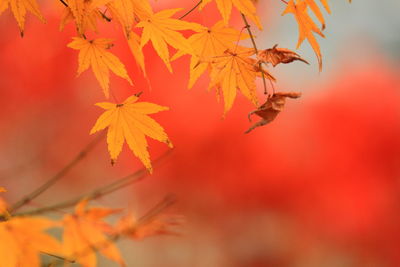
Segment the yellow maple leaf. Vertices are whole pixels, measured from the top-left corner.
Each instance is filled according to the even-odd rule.
[[[191,56],[190,67],[190,78],[188,87],[191,88],[197,80],[205,71],[210,64],[210,58],[222,54],[225,50],[229,49],[233,50],[239,40],[242,40],[248,38],[248,36],[233,28],[226,26],[222,20],[221,20],[210,28],[202,27],[200,31],[190,36],[188,40],[193,49]],[[180,50],[173,56],[171,60],[177,59],[178,58],[187,52]]]
[[[257,26],[260,29],[262,29],[262,26],[258,17],[256,13],[256,9],[252,1],[250,0],[215,0],[216,3],[225,23],[226,24],[228,24],[229,20],[231,14],[232,6],[234,6],[243,14],[247,17],[251,19]],[[200,6],[200,10],[201,9],[206,5],[213,0],[203,0]]]
[[[65,255],[76,261],[84,267],[95,267],[97,262],[96,255],[96,251],[98,251],[106,257],[118,263],[122,266],[125,266],[124,262],[117,247],[115,245],[109,238],[107,234],[113,231],[110,225],[103,221],[104,218],[119,211],[115,209],[101,208],[87,208],[87,200],[84,200],[76,205],[74,213],[65,215],[63,219],[64,232],[63,233],[63,250]]]
[[[321,11],[317,4],[316,5],[315,0],[306,0],[306,2],[307,4],[315,15],[322,25],[322,30],[324,30],[326,25],[325,24],[325,20]],[[327,0],[320,0],[326,11],[330,14],[330,9]]]
[[[172,68],[170,64],[170,57],[167,44],[168,44],[176,49],[182,50],[190,53],[192,49],[189,43],[179,31],[180,30],[189,30],[200,31],[202,27],[201,25],[171,18],[173,15],[181,9],[171,9],[163,10],[150,16],[146,19],[139,22],[135,27],[143,28],[140,45],[141,49],[151,40],[153,46],[157,53],[164,62],[170,72],[172,72]]]
[[[142,162],[147,169],[152,172],[150,157],[147,148],[146,134],[151,138],[167,144],[172,147],[167,135],[162,127],[154,120],[146,115],[161,112],[170,108],[146,102],[137,102],[138,96],[131,96],[125,100],[122,104],[108,103],[110,102],[97,103],[96,105],[106,110],[98,119],[89,134],[92,134],[108,127],[107,141],[108,147],[112,162],[115,162],[122,149],[123,144],[125,140],[132,151]]]
[[[327,0],[320,0],[326,11],[330,14],[331,13],[330,8],[328,4]],[[348,1],[351,2],[351,1],[352,0]]]
[[[62,248],[60,242],[53,237],[43,231],[58,225],[55,222],[44,218],[36,217],[13,217],[6,221],[0,222],[0,252],[1,266],[14,267],[40,267],[40,253],[46,253],[62,257]]]
[[[66,24],[72,21],[75,21],[77,32],[82,37],[87,30],[91,30],[97,33],[97,20],[104,18],[99,9],[100,8],[112,0],[68,0],[68,6],[65,7],[64,12],[62,16],[60,26],[60,30],[63,30]]]
[[[0,14],[8,8],[8,6],[9,6],[17,22],[18,26],[19,27],[21,36],[24,34],[25,18],[27,11],[28,11],[35,15],[40,20],[44,23],[46,22],[39,9],[39,7],[36,1],[37,0],[1,0],[0,3]]]
[[[237,95],[237,89],[256,106],[258,102],[256,95],[256,86],[255,81],[256,77],[260,75],[260,71],[254,59],[249,57],[254,54],[254,49],[242,47],[238,46],[234,51],[228,50],[225,51],[223,56],[214,57],[212,64],[212,70],[210,75],[211,79],[209,87],[215,87],[218,93],[221,88],[224,101],[224,113],[228,112],[231,108]],[[267,78],[274,80],[272,76],[268,74]]]
[[[109,69],[117,75],[125,79],[132,85],[132,81],[128,75],[124,65],[116,56],[109,52],[107,50],[113,46],[111,39],[101,38],[90,40],[78,37],[74,37],[72,42],[68,44],[68,47],[79,50],[79,60],[78,75],[79,75],[86,70],[91,66],[92,70],[100,84],[103,90],[106,97],[109,98]]]
[[[138,65],[139,65],[143,72],[146,77],[145,63],[144,60],[144,54],[140,46],[140,36],[135,33],[136,32],[131,32],[129,35],[128,40],[127,38],[128,45]]]
[[[322,30],[325,29],[325,20],[321,11],[317,4],[316,4],[314,0],[306,0],[306,3],[310,8],[322,25]]]
[[[319,45],[313,34],[313,32],[318,34],[323,37],[324,37],[323,33],[320,30],[315,24],[310,17],[307,12],[307,0],[298,0],[295,4],[295,0],[290,0],[287,5],[287,7],[282,15],[284,15],[288,13],[292,13],[294,15],[298,25],[299,31],[299,37],[297,47],[297,49],[306,38],[314,50],[317,57],[319,64],[319,70],[322,71],[322,57]]]
[[[113,16],[113,18],[116,18],[123,27],[125,33],[129,39],[130,34],[135,20],[144,20],[150,17],[153,13],[151,6],[148,0],[114,0],[107,4],[107,5]]]

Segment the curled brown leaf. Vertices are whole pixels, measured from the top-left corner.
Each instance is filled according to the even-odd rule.
[[[296,53],[290,50],[285,48],[281,48],[277,47],[279,45],[276,45],[271,48],[259,51],[257,55],[257,57],[258,61],[266,64],[269,63],[273,65],[274,67],[280,63],[287,64],[297,60],[301,61],[307,64],[309,64],[306,60],[302,58]]]
[[[245,132],[246,134],[250,132],[256,128],[267,124],[273,121],[276,117],[283,109],[285,104],[286,98],[299,98],[302,94],[298,92],[277,92],[272,95],[272,97],[268,98],[267,101],[255,110],[250,112],[248,115],[249,121],[251,121],[251,115],[255,114],[262,118],[261,120],[255,123]]]

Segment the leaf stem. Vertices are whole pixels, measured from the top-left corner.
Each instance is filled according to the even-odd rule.
[[[97,199],[101,197],[111,193],[142,180],[149,174],[146,168],[143,167],[135,172],[106,185],[93,190],[89,192],[68,200],[52,205],[35,209],[28,211],[15,214],[15,216],[22,216],[42,214],[48,212],[54,211],[65,208],[71,207],[79,203],[82,199],[86,199],[90,200]],[[172,150],[168,150],[162,155],[153,162],[154,166],[161,163],[164,159],[172,153]]]
[[[255,41],[254,36],[251,31],[250,26],[247,20],[245,15],[242,12],[241,14],[242,18],[244,23],[245,23],[245,28],[247,28],[247,30],[250,36],[252,44],[256,54],[258,55],[258,51],[257,46]],[[261,62],[258,63],[259,67],[262,77],[264,89],[264,94],[267,94],[267,87],[264,72],[263,74]]]
[[[202,2],[202,0],[199,1],[199,2],[188,11],[180,17],[179,16],[179,20],[181,20],[195,10]]]
[[[88,153],[102,140],[105,135],[104,134],[100,134],[83,148],[74,158],[57,173],[43,184],[24,197],[20,200],[15,203],[10,209],[10,213],[12,213],[33,200],[43,193],[63,177],[78,163],[87,156]]]

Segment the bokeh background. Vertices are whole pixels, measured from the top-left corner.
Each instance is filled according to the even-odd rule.
[[[122,59],[135,83],[134,88],[112,75],[111,87],[119,99],[140,91],[144,100],[168,106],[172,109],[154,116],[166,129],[175,146],[173,153],[155,169],[154,174],[132,186],[98,200],[94,204],[125,208],[139,215],[144,213],[167,194],[173,193],[178,201],[167,213],[185,215],[185,224],[179,228],[180,236],[157,236],[138,242],[122,240],[120,246],[129,266],[268,267],[359,267],[400,267],[400,80],[399,76],[400,42],[400,3],[394,0],[382,1],[355,1],[351,4],[344,1],[331,1],[332,14],[327,16],[326,39],[319,39],[324,61],[324,71],[319,73],[314,54],[306,42],[297,52],[311,62],[310,66],[299,63],[278,66],[270,71],[278,78],[277,91],[299,91],[303,94],[300,99],[288,101],[285,110],[274,122],[247,135],[242,134],[248,128],[247,113],[254,108],[242,96],[237,99],[232,110],[222,120],[223,106],[216,101],[215,93],[206,91],[208,79],[204,77],[190,90],[186,89],[188,78],[188,58],[183,58],[174,62],[174,75],[169,73],[150,47],[146,47],[146,62],[150,85],[143,77],[117,27],[105,26],[102,34],[117,40],[113,52]],[[21,40],[15,21],[8,10],[0,18],[0,145],[0,183],[10,191],[4,195],[12,203],[59,170],[93,138],[87,134],[101,111],[92,104],[105,100],[92,72],[88,71],[76,78],[77,52],[65,47],[75,32],[71,24],[61,33],[58,29],[61,6],[58,2],[39,1],[48,23],[44,25],[28,14],[25,37]],[[117,179],[142,167],[139,161],[125,148],[116,165],[111,168],[105,143],[100,143],[95,150],[55,186],[26,208],[34,208],[61,201]],[[256,33],[259,48],[268,48],[276,44],[294,50],[297,42],[297,26],[292,16],[280,16],[285,7],[281,1],[258,1],[259,13],[266,30]],[[212,3],[204,13],[194,12],[187,18],[211,26],[218,15]],[[156,8],[177,7],[189,8],[194,4],[189,1],[160,1],[155,3]],[[150,141],[150,152],[154,160],[168,149],[163,144]],[[240,26],[239,16],[235,14],[231,23]],[[99,266],[114,266],[105,259]],[[60,210],[50,215],[57,217],[66,212]]]

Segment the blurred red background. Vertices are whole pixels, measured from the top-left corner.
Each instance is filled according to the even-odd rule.
[[[145,211],[168,193],[176,194],[178,201],[171,212],[185,215],[187,221],[180,237],[156,237],[137,243],[121,242],[129,266],[314,266],[400,266],[400,212],[400,106],[399,67],[378,47],[370,46],[369,53],[360,63],[351,56],[352,51],[343,51],[327,76],[318,76],[316,64],[310,68],[299,63],[289,68],[305,68],[316,77],[293,89],[299,76],[278,74],[286,65],[271,70],[279,76],[277,91],[302,91],[302,99],[288,100],[285,111],[272,123],[249,134],[243,134],[249,126],[246,114],[254,108],[240,96],[226,118],[222,119],[223,103],[218,103],[213,92],[207,92],[207,78],[202,78],[191,91],[186,89],[188,78],[188,58],[173,63],[174,74],[170,74],[150,46],[146,48],[146,62],[151,88],[143,77],[116,26],[106,26],[102,36],[117,39],[112,51],[124,62],[135,84],[132,88],[124,80],[111,76],[111,88],[120,100],[139,91],[144,91],[143,100],[169,106],[171,110],[153,116],[164,126],[175,146],[172,155],[155,169],[155,173],[135,186],[98,200],[98,204],[125,207],[139,213]],[[0,102],[2,107],[0,133],[0,183],[10,191],[5,195],[12,203],[65,165],[92,137],[87,134],[101,111],[92,104],[105,100],[101,90],[90,70],[76,78],[77,52],[65,47],[75,33],[72,24],[63,32],[58,31],[60,6],[55,3],[43,8],[48,22],[45,26],[29,15],[23,40],[9,11],[0,17]],[[114,168],[110,166],[105,141],[62,181],[32,204],[39,207],[86,191],[141,168],[140,162],[125,148]],[[204,15],[194,13],[190,19],[210,25],[209,18],[218,14],[211,6]],[[150,152],[153,160],[166,151],[165,145],[150,141]],[[159,9],[172,5],[157,3]],[[290,37],[295,44],[297,33]],[[267,11],[264,23],[269,23]],[[188,9],[191,3],[184,3]]]

